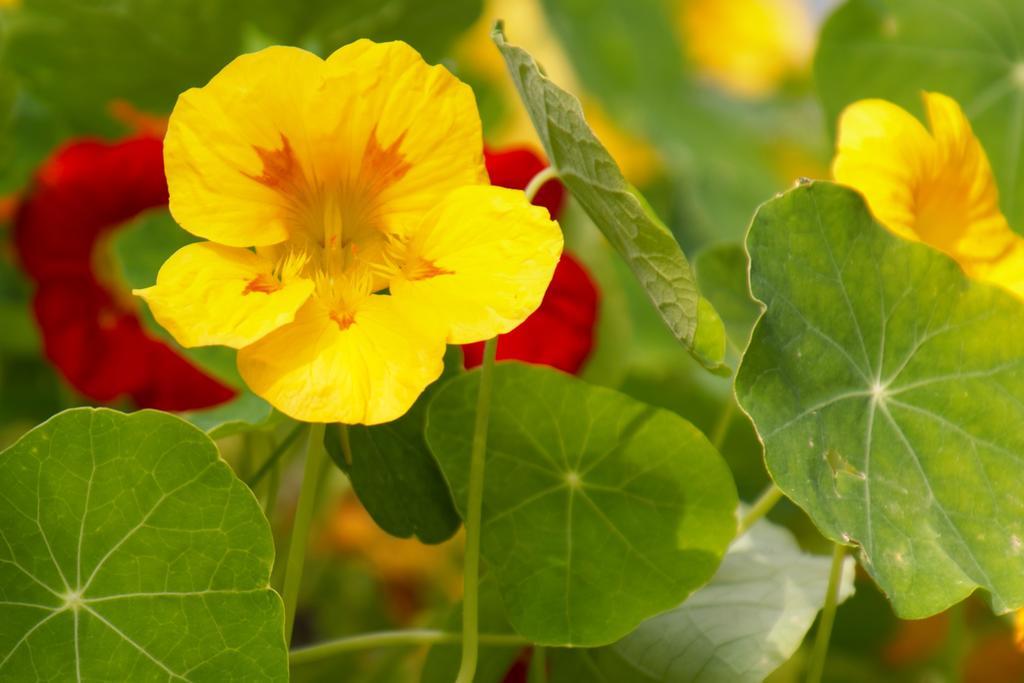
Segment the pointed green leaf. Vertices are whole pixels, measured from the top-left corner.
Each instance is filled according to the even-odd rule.
[[[203,681],[287,679],[281,600],[268,586],[274,551],[270,529],[252,493],[231,472],[206,434],[176,417],[148,410],[128,415],[109,410],[83,408],[63,412],[32,431],[0,455],[0,663],[0,678],[7,680],[182,680]]]
[[[1024,4],[1017,0],[892,0],[882,3],[871,0],[851,0],[838,9],[823,28],[815,63],[816,81],[830,128],[834,129],[840,112],[847,105],[859,99],[874,97],[892,101],[922,116],[921,90],[936,91],[949,95],[961,104],[989,157],[998,182],[1002,207],[1012,226],[1024,226],[1024,50],[1019,35],[1024,22]]]
[[[723,368],[724,344],[717,343],[719,336],[725,338],[718,315],[699,315],[701,298],[689,264],[678,243],[640,194],[626,182],[614,160],[596,137],[584,119],[579,100],[550,81],[527,52],[506,42],[500,21],[492,35],[506,61],[510,73],[553,167],[557,169],[560,179],[627,263],[672,332],[702,364],[712,370]],[[699,322],[710,329],[699,331]]]
[[[712,576],[734,532],[736,493],[729,471],[718,453],[695,427],[675,414],[637,402],[617,392],[593,386],[549,368],[501,362],[496,367],[487,452],[481,543],[482,555],[498,585],[512,627],[529,639],[545,645],[599,646],[619,639],[649,616],[675,606]],[[430,405],[426,438],[453,490],[456,506],[464,512],[479,372],[471,372],[443,386]]]
[[[980,587],[990,592],[993,608],[1000,613],[1024,605],[1024,433],[1008,426],[1024,423],[1024,304],[999,288],[968,280],[952,260],[929,247],[899,239],[874,221],[860,196],[850,189],[821,182],[801,186],[763,205],[754,220],[747,239],[752,293],[768,308],[756,326],[736,380],[737,399],[752,418],[764,444],[768,468],[781,489],[808,512],[825,535],[838,542],[860,544],[862,561],[902,617],[916,618],[938,613]]]
[[[714,578],[677,608],[647,620],[638,629],[614,645],[594,650],[553,651],[551,683],[570,683],[591,678],[587,675],[594,670],[602,672],[597,681],[610,683],[627,680],[636,683],[759,683],[796,652],[822,607],[828,583],[831,558],[803,553],[788,530],[762,520],[732,544]],[[840,590],[840,602],[854,593],[854,559],[846,558]]]

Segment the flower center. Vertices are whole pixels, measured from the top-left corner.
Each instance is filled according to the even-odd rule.
[[[318,287],[318,293],[327,288],[336,295],[339,281],[367,288],[366,294],[385,289],[391,276],[402,268],[395,260],[395,244],[400,239],[387,224],[384,213],[387,191],[405,176],[412,166],[400,152],[404,134],[384,146],[373,129],[356,163],[341,164],[336,168],[304,169],[288,137],[281,133],[281,145],[277,149],[254,148],[262,163],[262,173],[250,177],[275,191],[281,196],[291,237],[283,249],[278,250],[278,259],[290,258],[294,254],[302,254],[304,264],[298,275],[320,281],[325,279],[331,281],[330,287]],[[349,277],[357,270],[360,276]],[[279,266],[275,270],[288,270]]]

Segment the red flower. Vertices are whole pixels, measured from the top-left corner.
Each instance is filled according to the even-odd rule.
[[[596,286],[584,267],[567,252],[564,252],[539,308],[517,328],[498,338],[497,359],[511,359],[550,366],[571,373],[578,373],[592,350],[599,296]],[[517,148],[499,151],[485,150],[485,160],[492,184],[523,190],[534,175],[547,165],[529,149]],[[534,203],[547,207],[553,218],[557,218],[564,200],[564,190],[560,182],[553,180],[545,184],[534,199]],[[477,367],[482,361],[483,343],[463,345],[465,368]]]
[[[93,400],[108,402],[127,394],[138,407],[177,411],[206,408],[233,398],[235,392],[193,366],[164,343],[148,335],[142,327],[132,297],[108,282],[110,273],[102,272],[100,243],[103,237],[144,210],[167,205],[168,196],[163,171],[161,140],[153,137],[138,137],[111,144],[94,141],[78,141],[65,146],[43,165],[14,217],[14,242],[24,269],[37,286],[33,304],[47,356],[76,389]]]
[[[515,189],[525,189],[533,177],[549,165],[529,147],[515,147],[498,150],[485,148],[484,152],[486,168],[492,185]],[[557,220],[564,203],[565,193],[563,185],[555,178],[544,184],[535,197],[533,204],[547,208],[552,218]]]

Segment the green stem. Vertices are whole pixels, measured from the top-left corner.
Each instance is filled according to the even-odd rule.
[[[740,520],[737,532],[737,537],[741,536],[763,517],[780,501],[783,496],[782,490],[775,484],[771,483],[752,505],[745,516]]]
[[[346,424],[339,424],[340,438],[340,443],[344,460],[347,466],[351,468],[353,460],[352,455],[350,440],[348,429]]]
[[[463,620],[462,637],[462,655],[456,683],[472,683],[477,667],[479,637],[478,630],[479,572],[480,538],[486,445],[497,340],[493,338],[486,342],[484,349],[471,454],[467,508],[465,517],[466,545],[464,568]]]
[[[277,462],[289,449],[299,436],[305,423],[298,423],[292,429],[271,453],[260,467],[246,482],[250,488],[254,488],[271,469],[275,466]]]
[[[264,506],[264,512],[267,519],[273,527],[280,482],[280,468],[276,465],[271,468],[267,483],[266,496]]]
[[[529,667],[527,683],[545,683],[547,679],[546,652],[544,647],[535,645],[532,650]]]
[[[289,654],[290,665],[300,665],[327,659],[337,654],[370,648],[411,646],[459,643],[462,636],[458,633],[427,629],[409,630],[369,633],[334,640],[293,650]],[[519,636],[510,634],[478,634],[481,643],[498,646],[529,646],[529,641]]]
[[[735,401],[730,393],[727,401],[713,427],[710,437],[710,441],[717,451],[721,452],[723,447],[735,414]]]
[[[823,673],[833,625],[835,620],[840,583],[846,550],[846,546],[835,543],[831,568],[825,601],[808,668],[807,683],[820,683]]]
[[[529,182],[524,190],[527,200],[532,202],[544,184],[553,179],[558,177],[558,172],[553,166],[549,166],[535,174]]]
[[[290,643],[293,629],[299,588],[302,576],[308,539],[314,510],[319,478],[325,456],[323,441],[325,425],[321,423],[310,424],[303,478],[296,507],[284,576],[283,597],[285,609],[285,642]]]

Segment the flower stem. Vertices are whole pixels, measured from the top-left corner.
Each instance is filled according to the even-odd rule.
[[[254,488],[271,469],[275,466],[277,462],[289,449],[299,436],[304,425],[303,423],[298,423],[292,429],[278,445],[274,449],[268,457],[256,472],[245,481],[250,488]]]
[[[524,190],[527,200],[532,202],[540,190],[548,181],[558,177],[558,172],[553,166],[549,166],[536,173],[529,182]]]
[[[320,423],[312,423],[309,428],[308,442],[302,483],[296,507],[285,570],[283,597],[285,609],[285,642],[290,643],[293,630],[299,588],[302,576],[308,539],[314,510],[319,478],[325,456],[323,441],[325,425]]]
[[[846,548],[843,544],[835,544],[826,596],[810,662],[808,668],[807,683],[820,683],[822,677],[831,634],[838,603],[838,596]]]
[[[294,666],[319,661],[341,653],[365,649],[385,647],[395,647],[459,643],[462,636],[458,633],[427,629],[406,630],[368,633],[333,640],[293,650],[289,654],[290,664]],[[485,634],[477,635],[481,643],[499,646],[524,646],[530,643],[519,635],[507,634]]]
[[[471,454],[468,498],[465,518],[466,536],[466,547],[464,569],[463,619],[462,632],[462,655],[456,683],[472,683],[477,667],[479,637],[478,630],[479,569],[480,540],[486,445],[497,340],[493,338],[486,342],[484,349]]]
[[[731,395],[730,395],[726,402],[713,427],[710,436],[710,441],[717,451],[721,452],[723,447],[735,414],[735,402]]]
[[[780,501],[784,493],[773,481],[758,498],[751,507],[747,513],[740,521],[737,531],[737,537],[741,536],[745,533],[758,521],[763,517]]]
[[[528,683],[546,683],[547,677],[546,651],[544,647],[535,645],[532,650],[529,664]]]
[[[347,466],[351,468],[353,460],[349,434],[347,425],[343,424],[339,424],[340,438],[340,442],[344,460]]]

